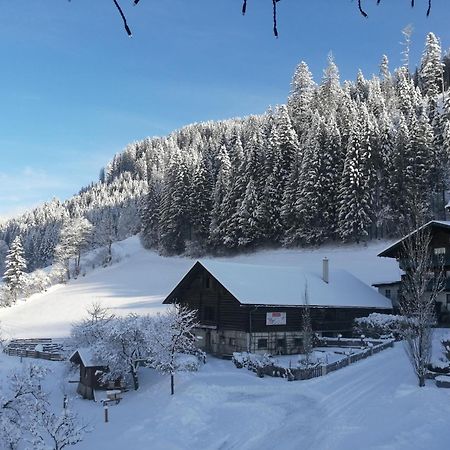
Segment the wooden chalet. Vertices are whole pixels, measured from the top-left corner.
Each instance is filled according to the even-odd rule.
[[[180,303],[198,311],[198,320],[200,325],[197,331],[200,346],[203,350],[218,355],[229,355],[237,351],[246,351],[277,354],[301,353],[303,347],[302,336],[302,312],[305,307],[305,291],[306,291],[312,319],[313,330],[321,335],[352,334],[353,319],[369,315],[373,312],[391,312],[392,304],[388,299],[344,270],[329,271],[328,260],[324,259],[322,273],[305,272],[295,267],[279,267],[261,266],[210,261],[198,261],[188,272],[164,301],[165,304]]]
[[[421,230],[429,230],[431,239],[430,250],[433,256],[433,269],[440,270],[442,267],[445,272],[446,279],[443,291],[439,294],[436,307],[440,321],[445,322],[450,322],[450,221],[438,221],[434,220],[429,222],[396,242],[381,252],[378,256],[383,257],[394,258],[398,261],[400,269],[406,272],[409,268],[409,264],[404,251],[404,243],[407,238]],[[401,300],[401,287],[400,282],[396,282],[398,287],[398,296],[400,302]],[[382,289],[386,289],[386,286],[381,286]]]
[[[120,382],[104,383],[100,380],[103,373],[105,373],[108,369],[106,364],[96,359],[92,354],[89,349],[78,349],[73,353],[69,359],[70,362],[79,366],[80,372],[79,371],[80,376],[77,388],[77,393],[86,399],[95,400],[95,391],[98,390],[120,387]]]

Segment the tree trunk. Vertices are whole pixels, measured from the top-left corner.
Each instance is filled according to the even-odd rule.
[[[424,387],[425,385],[425,376],[423,375],[419,375],[419,387]]]
[[[171,395],[174,395],[174,375],[172,372],[171,377]]]
[[[133,384],[134,390],[138,390],[139,386],[139,383],[137,374],[137,370],[133,367],[131,369],[131,373],[133,381]]]

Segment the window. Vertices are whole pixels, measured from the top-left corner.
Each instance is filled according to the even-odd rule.
[[[450,294],[446,294],[446,300],[447,308],[450,304]]]
[[[236,339],[234,338],[229,338],[229,345],[231,346],[235,346],[236,344]]]
[[[212,306],[204,306],[203,311],[203,319],[207,321],[214,321],[215,319],[215,308]]]
[[[446,251],[446,248],[444,247],[440,247],[438,248],[434,248],[433,250],[435,255],[445,255]]]
[[[209,276],[205,276],[204,281],[204,286],[206,289],[210,289],[211,287],[211,280]]]
[[[284,338],[280,338],[278,339],[277,340],[277,348],[284,348],[285,344],[285,340]]]
[[[391,299],[391,291],[390,289],[386,289],[385,292],[385,297],[388,297],[386,298]]]
[[[267,339],[263,338],[259,339],[258,338],[257,344],[257,348],[260,349],[266,349],[267,347]]]
[[[297,347],[302,347],[303,345],[303,339],[301,338],[294,338],[294,346]]]

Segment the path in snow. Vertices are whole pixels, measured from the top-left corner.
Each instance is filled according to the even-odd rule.
[[[128,393],[119,406],[111,408],[111,422],[103,425],[101,406],[80,399],[76,404],[97,427],[96,432],[87,436],[80,449],[92,449],[102,441],[111,450],[127,448],[184,449],[209,449],[270,450],[274,448],[312,450],[350,450],[354,449],[413,450],[445,450],[450,442],[450,428],[447,423],[450,412],[450,390],[437,389],[430,381],[423,389],[419,389],[400,343],[394,347],[324,377],[306,381],[288,382],[283,379],[267,377],[260,379],[252,372],[234,367],[231,362],[211,358],[200,373],[177,376],[175,397],[169,396],[169,380],[142,370],[142,391]]]

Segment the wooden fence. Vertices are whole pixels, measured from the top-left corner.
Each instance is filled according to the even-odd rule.
[[[4,349],[4,353],[10,356],[24,357],[54,361],[65,361],[63,344],[60,342],[56,342],[49,338],[35,338],[31,339],[12,339]],[[36,346],[40,346],[41,350],[36,350]]]
[[[386,349],[394,346],[394,341],[390,339],[390,341],[378,343],[377,345],[368,346],[360,352],[353,354],[333,363],[327,364],[321,364],[311,368],[299,368],[295,369],[291,368],[286,368],[273,365],[268,365],[260,367],[256,366],[256,365],[247,368],[256,372],[259,377],[263,377],[266,375],[274,377],[281,377],[286,378],[290,381],[299,380],[306,380],[326,375],[326,374],[340,369],[356,362],[367,358]],[[335,342],[333,342],[333,346],[335,346]]]

